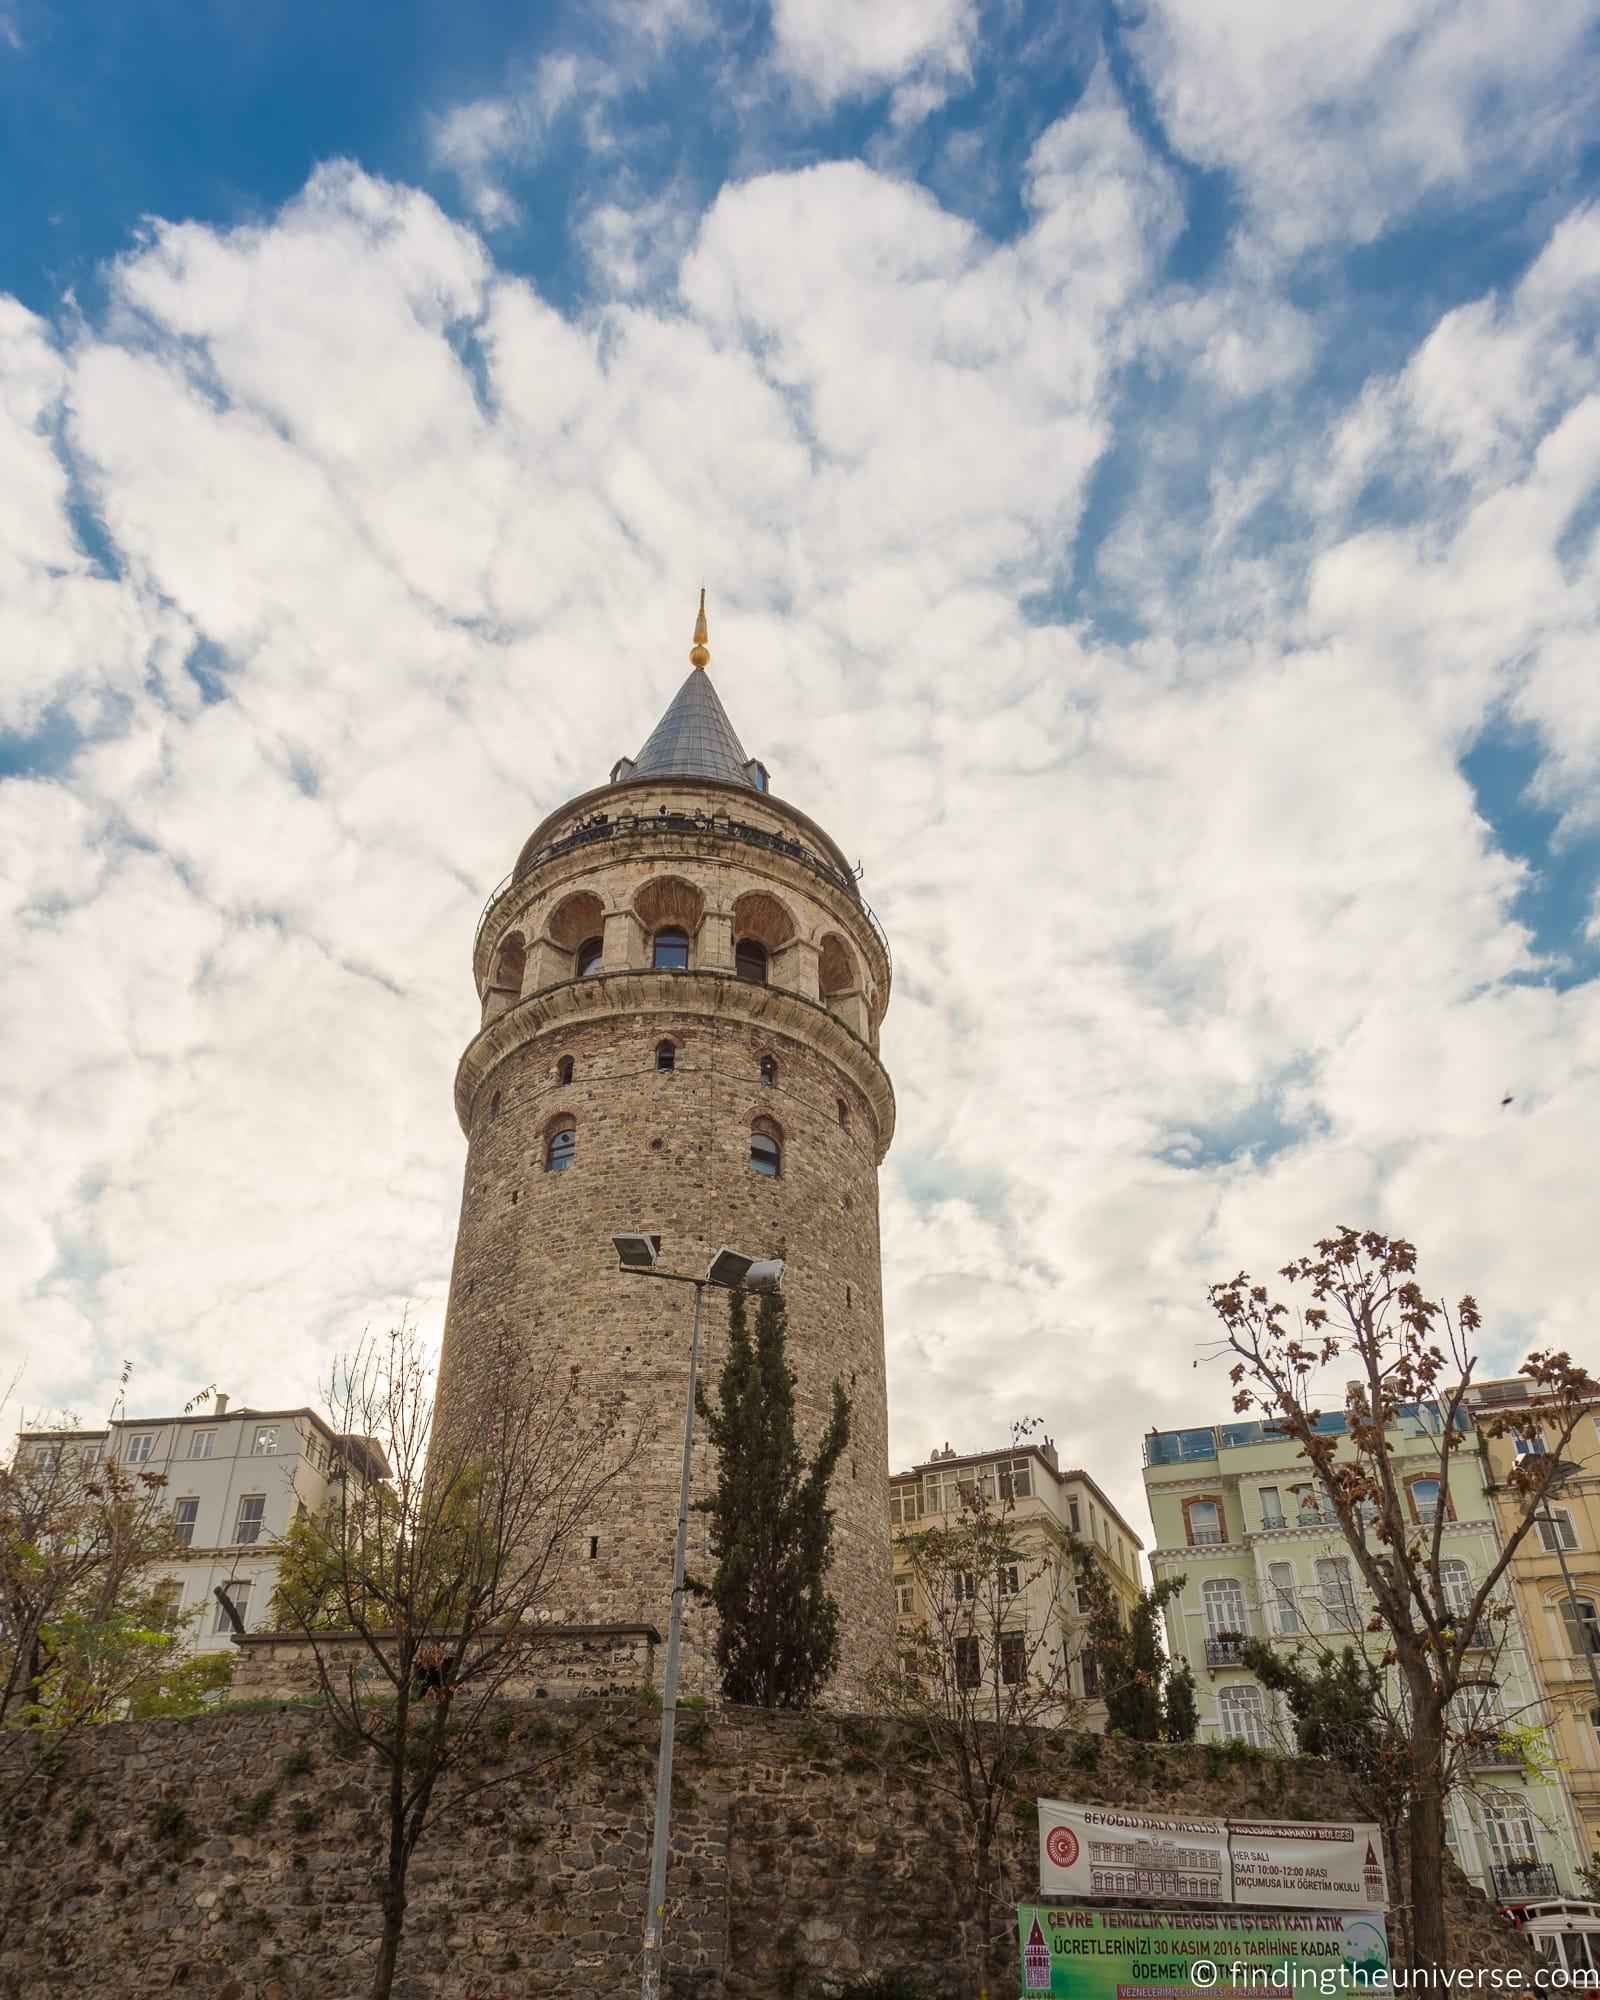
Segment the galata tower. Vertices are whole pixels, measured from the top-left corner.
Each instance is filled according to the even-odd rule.
[[[885,1655],[893,1630],[877,1171],[894,1129],[894,1095],[877,1047],[890,987],[889,949],[840,848],[799,809],[771,795],[766,767],[744,751],[711,681],[703,593],[687,677],[637,756],[618,761],[607,784],[567,802],[537,825],[481,920],[473,951],[482,1025],[459,1063],[455,1103],[469,1146],[440,1370],[438,1424],[451,1431],[494,1393],[492,1354],[508,1336],[618,1398],[645,1438],[634,1465],[600,1502],[565,1564],[556,1616],[576,1624],[667,1625],[693,1291],[623,1276],[611,1238],[621,1231],[658,1236],[662,1268],[702,1275],[719,1246],[787,1260],[788,1340],[803,1445],[816,1441],[839,1380],[853,1402],[852,1439],[833,1481],[835,1555],[830,1585],[842,1609],[837,1699]],[[711,1686],[709,1610],[689,1599],[683,1666],[685,1688]],[[713,1389],[727,1338],[723,1295],[709,1292],[702,1336],[702,1381]],[[705,1574],[706,1522],[692,1516],[689,1572]],[[696,1447],[696,1493],[710,1490],[712,1453],[702,1437]]]

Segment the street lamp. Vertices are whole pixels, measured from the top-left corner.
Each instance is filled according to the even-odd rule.
[[[613,1237],[621,1271],[631,1275],[692,1285],[695,1289],[672,1587],[663,1688],[661,1730],[649,1884],[645,1921],[641,2000],[658,2000],[664,1940],[664,1914],[677,1685],[683,1602],[699,1343],[703,1297],[707,1286],[728,1289],[740,1287],[757,1294],[780,1291],[786,1267],[781,1259],[759,1260],[725,1247],[718,1250],[702,1278],[658,1269],[659,1239],[639,1234],[620,1234]]]
[[[1548,1539],[1557,1556],[1562,1575],[1573,1634],[1581,1646],[1596,1699],[1590,1720],[1600,1729],[1600,1664],[1597,1660],[1591,1635],[1579,1612],[1578,1601],[1561,1537],[1549,1506],[1549,1494],[1551,1489],[1584,1472],[1585,1468],[1575,1463],[1558,1458],[1549,1464],[1540,1495],[1540,1516],[1548,1531]]]

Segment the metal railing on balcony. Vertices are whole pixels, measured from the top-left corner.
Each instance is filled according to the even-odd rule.
[[[1221,1637],[1207,1638],[1205,1642],[1205,1659],[1207,1667],[1219,1667],[1239,1664],[1244,1641],[1241,1635],[1226,1635]]]
[[[1224,1531],[1219,1527],[1191,1527],[1189,1541],[1192,1546],[1202,1546],[1223,1545],[1226,1539]]]
[[[1490,1867],[1496,1896],[1508,1901],[1526,1901],[1557,1897],[1560,1892],[1554,1867],[1542,1862],[1522,1862]]]
[[[1466,1760],[1473,1768],[1482,1769],[1519,1770],[1525,1767],[1525,1759],[1521,1750],[1511,1740],[1499,1740],[1491,1743],[1471,1744],[1466,1745]]]

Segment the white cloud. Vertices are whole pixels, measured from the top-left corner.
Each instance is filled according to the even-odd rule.
[[[1262,239],[1291,252],[1324,241],[1368,241],[1431,195],[1479,199],[1497,192],[1505,181],[1570,162],[1592,116],[1595,98],[1595,14],[1588,0],[1551,0],[1532,17],[1495,0],[1309,0],[1152,0],[1129,30],[1170,136],[1189,158],[1232,172]]]
[[[772,15],[775,61],[779,69],[827,108],[841,100],[873,95],[894,88],[896,122],[911,122],[934,111],[970,72],[978,23],[974,0],[774,0]]]
[[[432,164],[455,177],[470,208],[482,225],[493,230],[515,221],[519,211],[504,182],[509,169],[526,170],[542,157],[562,116],[584,100],[603,96],[612,83],[605,68],[596,62],[565,52],[542,59],[525,79],[506,90],[454,106],[430,120],[429,137]]]
[[[70,708],[88,741],[55,771],[0,792],[6,1189],[0,1322],[34,1354],[25,1394],[99,1407],[120,1356],[138,1354],[141,1408],[218,1380],[241,1399],[305,1398],[332,1346],[413,1298],[436,1327],[460,1185],[449,1076],[474,1023],[467,955],[477,909],[537,818],[640,743],[679,676],[694,586],[710,584],[718,687],[779,787],[859,855],[897,955],[885,1046],[902,1109],[883,1205],[896,1455],[992,1441],[1030,1411],[1141,1520],[1132,1429],[1223,1408],[1223,1383],[1189,1371],[1208,1279],[1283,1258],[1337,1220],[1402,1226],[1432,1252],[1430,1278],[1481,1292],[1502,1360],[1526,1337],[1585,1333],[1590,1137],[1600,1108],[1600,986],[1545,987],[1512,906],[1525,871],[1497,850],[1456,764],[1474,729],[1519,703],[1548,731],[1547,775],[1572,798],[1600,760],[1585,681],[1600,589],[1571,525],[1597,445],[1589,224],[1573,218],[1510,295],[1465,308],[1348,408],[1249,433],[1255,465],[1173,505],[1153,482],[1117,552],[1144,590],[1145,635],[1122,646],[1047,616],[1108,442],[1156,459],[1170,440],[1127,431],[1118,369],[1153,354],[1182,382],[1165,424],[1255,407],[1263,368],[1293,396],[1312,333],[1262,275],[1205,299],[1161,283],[1178,202],[1102,80],[1034,149],[1021,234],[999,245],[913,187],[845,161],[729,185],[694,226],[678,282],[566,319],[421,195],[336,166],[264,226],[163,228],[113,272],[106,317],[61,339],[14,307],[0,321],[0,408],[11,493],[6,712],[25,726]],[[1375,454],[1418,512],[1379,532],[1354,510]],[[102,575],[75,531],[86,501],[122,570]],[[596,233],[620,291],[633,238]],[[1284,538],[1250,548],[1250,519],[1277,505]]]

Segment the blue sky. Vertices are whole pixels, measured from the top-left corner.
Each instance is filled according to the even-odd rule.
[[[897,1457],[950,1435],[978,1445],[1035,1409],[1073,1453],[1133,1396],[1161,1423],[1202,1331],[1204,1283],[1349,1219],[1403,1229],[1490,1304],[1497,1365],[1533,1339],[1588,1337],[1592,1135],[1600,1108],[1600,754],[1595,6],[1550,0],[1537,33],[1492,1],[1172,0],[1075,8],[953,0],[657,0],[563,8],[110,8],[0,0],[0,465],[0,813],[13,1190],[3,1227],[24,1400],[95,1406],[128,1351],[157,1401],[226,1372],[241,1397],[305,1396],[332,1344],[408,1301],[437,1322],[460,1170],[447,1078],[473,1023],[466,953],[477,908],[538,816],[639,743],[676,684],[695,587],[711,588],[717,685],[747,744],[854,855],[897,949],[887,1035],[902,1128],[885,1170],[885,1259]],[[1130,1508],[1130,1466],[1099,1471]]]

